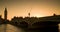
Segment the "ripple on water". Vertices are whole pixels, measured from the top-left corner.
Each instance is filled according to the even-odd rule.
[[[9,24],[5,25],[6,24],[2,24],[1,26],[0,24],[0,32],[5,32],[4,28],[5,29],[6,26],[6,32],[26,32],[21,28],[19,28]]]
[[[25,31],[21,28],[19,28],[9,24],[7,24],[7,28],[6,31],[9,32],[23,32]]]
[[[0,27],[0,32],[4,32],[4,28],[5,28],[4,24],[1,24]]]

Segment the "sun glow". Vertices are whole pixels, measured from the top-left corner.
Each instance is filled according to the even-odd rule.
[[[35,13],[34,17],[44,17],[42,15],[36,14]]]

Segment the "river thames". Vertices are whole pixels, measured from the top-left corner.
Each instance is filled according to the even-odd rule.
[[[10,24],[3,24],[1,25],[0,26],[0,32],[26,32],[23,28],[19,28]],[[58,24],[59,28],[58,29],[60,30],[60,24]],[[59,32],[60,32],[60,31],[59,31]]]

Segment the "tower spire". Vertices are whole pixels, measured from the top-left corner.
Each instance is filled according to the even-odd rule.
[[[31,16],[30,11],[31,13],[32,8],[31,8],[28,14],[29,18]]]
[[[28,14],[29,18],[30,16],[30,11]]]

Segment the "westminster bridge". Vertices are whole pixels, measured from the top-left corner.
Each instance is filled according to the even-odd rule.
[[[51,16],[36,18],[38,17],[28,17],[22,18],[24,17],[16,17],[12,18],[12,20],[11,21],[7,20],[5,20],[0,17],[0,25],[5,24],[10,24],[17,27],[20,27],[26,30],[26,32],[59,32],[58,28],[59,30],[58,25],[60,22],[60,15],[55,15],[57,16]]]

